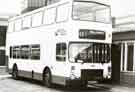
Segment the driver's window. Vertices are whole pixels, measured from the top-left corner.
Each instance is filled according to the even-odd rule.
[[[66,61],[66,43],[60,43],[56,44],[56,60],[59,61]]]

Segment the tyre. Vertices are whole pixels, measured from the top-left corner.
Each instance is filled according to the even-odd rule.
[[[13,68],[12,77],[17,80],[18,78],[18,71],[17,66],[14,66]]]
[[[43,81],[45,85],[45,86],[50,87],[48,88],[52,87],[52,78],[51,73],[49,69],[45,70],[44,74],[43,78],[44,76]]]

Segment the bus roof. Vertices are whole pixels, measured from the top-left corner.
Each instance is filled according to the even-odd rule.
[[[76,1],[88,1],[97,2],[103,4],[110,5],[111,1],[110,3],[110,0],[73,0]]]
[[[27,16],[29,16],[35,13],[45,10],[47,8],[55,7],[56,6],[65,2],[66,4],[66,2],[79,1],[90,1],[99,3],[107,5],[110,5],[110,0],[60,0],[60,2],[56,3],[46,6],[42,7],[38,9],[36,9],[27,13],[21,14],[23,15],[15,16],[9,19],[9,23],[11,21],[13,21],[20,18]]]
[[[73,0],[60,0],[59,2],[46,6],[39,8],[29,12],[15,16],[11,18],[7,21],[10,21],[8,22],[13,21],[20,18],[31,15],[38,12],[45,10],[45,9],[57,6],[60,4],[62,4]]]

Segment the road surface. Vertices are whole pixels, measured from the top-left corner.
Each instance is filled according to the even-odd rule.
[[[33,81],[29,79],[26,79],[22,78],[18,80],[11,79],[13,78],[11,77],[7,77],[9,78],[4,78],[0,79],[0,92],[123,92],[123,90],[122,90],[123,88],[113,88],[113,86],[105,85],[100,84],[102,85],[88,85],[88,87],[86,88],[76,88],[72,89],[74,88],[71,89],[61,86],[56,85],[52,88],[48,88],[44,86],[41,82],[37,81]],[[128,91],[124,90],[124,92],[133,92],[129,90]]]

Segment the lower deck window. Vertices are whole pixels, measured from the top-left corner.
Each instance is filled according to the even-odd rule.
[[[111,58],[110,55],[110,46],[109,44],[97,43],[93,43],[91,42],[87,43],[83,42],[85,43],[79,42],[71,42],[69,46],[69,60],[72,62],[77,62],[92,63],[109,63]]]
[[[15,46],[14,48],[13,46],[13,58],[20,58],[20,47],[19,46]]]
[[[29,59],[30,55],[30,49],[29,45],[23,45],[25,46],[21,46],[21,58],[24,59]]]
[[[40,59],[40,46],[38,45],[33,45],[31,48],[31,59]]]
[[[18,58],[22,59],[26,59],[39,60],[40,58],[40,45],[23,45],[19,46],[14,46],[10,47],[10,58],[16,59],[20,59]]]

